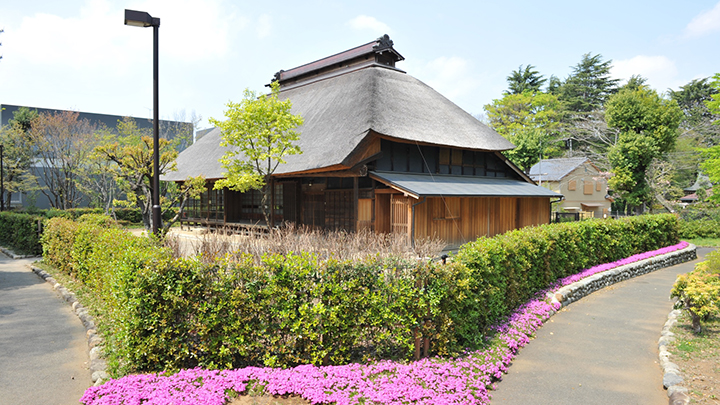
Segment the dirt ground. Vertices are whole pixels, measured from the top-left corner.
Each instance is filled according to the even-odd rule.
[[[673,330],[677,339],[671,352],[674,356],[670,359],[678,365],[684,376],[683,386],[689,389],[689,393],[691,397],[691,404],[720,405],[720,318],[715,318],[709,323],[704,325],[704,330],[701,335],[695,335],[691,330],[689,318],[682,316],[678,325]]]

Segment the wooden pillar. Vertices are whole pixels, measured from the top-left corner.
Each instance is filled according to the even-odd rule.
[[[359,228],[358,220],[359,216],[359,177],[353,177],[353,222],[355,226],[353,231],[357,231]]]

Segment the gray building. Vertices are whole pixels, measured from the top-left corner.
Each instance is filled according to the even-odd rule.
[[[42,108],[29,106],[22,106],[6,104],[0,104],[0,124],[3,128],[12,120],[15,112],[24,107],[37,111],[40,114],[51,114],[67,112],[78,112],[78,120],[87,120],[93,125],[99,127],[106,127],[110,129],[116,128],[118,121],[126,117],[120,115],[102,114],[55,109]],[[194,135],[193,123],[167,120],[160,120],[160,136],[167,139],[184,138],[179,142],[178,150],[182,151],[192,144]],[[21,206],[25,207],[32,206],[42,209],[46,209],[51,207],[50,203],[47,197],[40,192],[35,192],[31,194],[16,193],[11,196],[11,206]],[[134,120],[139,128],[152,130],[153,125],[152,120],[147,118],[130,117]],[[82,205],[88,205],[88,199],[84,198]],[[40,167],[35,167],[36,171]]]

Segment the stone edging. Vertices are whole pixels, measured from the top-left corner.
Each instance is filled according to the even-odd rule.
[[[548,294],[553,303],[560,303],[564,307],[579,299],[596,291],[616,283],[666,267],[697,259],[696,245],[689,244],[686,248],[614,268],[591,276],[563,287],[554,293]],[[680,311],[675,310],[670,313],[661,333],[661,337],[658,342],[659,356],[659,362],[663,372],[663,385],[667,390],[670,405],[685,405],[689,403],[688,389],[680,385],[683,379],[677,365],[669,361],[670,354],[667,350],[667,345],[674,340],[673,333],[669,330],[676,322]]]
[[[0,246],[0,251],[9,257],[16,260],[19,259],[36,257],[40,257],[39,256],[31,255],[18,255],[16,254],[11,250],[4,247]]]
[[[674,333],[670,330],[677,322],[677,318],[683,312],[680,310],[673,310],[668,315],[668,319],[664,325],[662,331],[658,344],[660,365],[663,371],[663,384],[666,389],[670,400],[669,405],[685,405],[689,403],[690,399],[687,388],[680,385],[684,380],[677,364],[670,362],[671,353],[667,350],[667,346],[675,340]]]
[[[100,385],[109,380],[110,376],[106,373],[107,367],[107,363],[101,356],[101,347],[103,340],[97,332],[93,318],[88,311],[77,299],[75,294],[71,292],[55,280],[50,274],[39,268],[33,265],[29,265],[33,272],[52,285],[53,290],[57,291],[66,302],[71,306],[73,311],[81,321],[86,330],[86,336],[89,349],[90,369],[94,385]]]

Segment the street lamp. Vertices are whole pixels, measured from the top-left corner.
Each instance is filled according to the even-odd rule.
[[[161,210],[159,200],[159,114],[158,91],[158,33],[161,19],[152,17],[146,12],[125,9],[124,25],[143,27],[153,27],[153,36],[154,40],[153,45],[153,139],[154,143],[153,166],[153,173],[152,212],[152,230],[153,234],[157,235],[160,227],[161,215]]]

